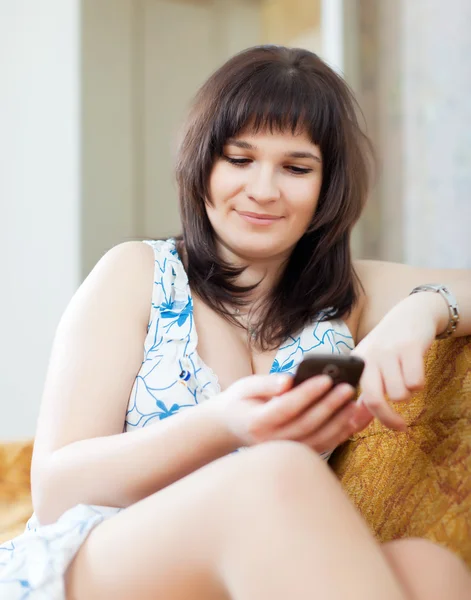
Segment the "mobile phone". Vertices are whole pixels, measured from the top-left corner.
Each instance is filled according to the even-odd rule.
[[[361,377],[365,364],[363,360],[356,356],[341,355],[321,354],[311,354],[305,357],[299,365],[294,376],[293,387],[314,376],[325,374],[330,376],[334,382],[334,386],[340,383],[347,383],[356,388]]]

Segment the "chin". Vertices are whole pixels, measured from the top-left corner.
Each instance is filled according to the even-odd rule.
[[[268,240],[265,236],[260,236],[260,239],[256,240],[252,240],[248,239],[243,241],[239,238],[238,240],[228,240],[227,247],[236,255],[242,259],[247,260],[264,260],[273,258],[287,253],[289,249],[285,244],[280,244],[279,239]]]

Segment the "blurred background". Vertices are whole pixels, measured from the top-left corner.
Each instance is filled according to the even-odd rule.
[[[190,0],[0,0],[0,283],[0,440],[33,436],[54,330],[69,299],[95,263],[111,246],[126,240],[167,236],[180,232],[172,167],[176,134],[190,99],[209,74],[232,54],[249,46],[266,43],[303,47],[316,52],[341,73],[355,91],[378,156],[378,177],[367,208],[353,235],[354,256],[404,262],[421,266],[471,268],[471,1],[463,0]]]

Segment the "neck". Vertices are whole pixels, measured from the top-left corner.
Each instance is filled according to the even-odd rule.
[[[246,268],[236,281],[237,285],[244,286],[250,286],[259,283],[256,289],[251,292],[248,298],[252,304],[258,303],[268,296],[279,280],[289,257],[289,253],[263,259],[251,259],[247,257],[241,257],[237,255],[228,248],[219,243],[218,246],[218,255],[225,261],[235,266],[242,266]]]

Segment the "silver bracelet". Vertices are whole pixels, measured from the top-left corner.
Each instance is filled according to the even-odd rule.
[[[413,289],[410,295],[418,292],[427,291],[432,291],[440,294],[444,298],[447,303],[449,314],[449,321],[446,330],[441,334],[436,336],[436,339],[445,339],[452,335],[456,330],[460,317],[459,308],[455,297],[449,289],[445,285],[439,284],[424,284]]]

